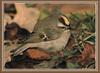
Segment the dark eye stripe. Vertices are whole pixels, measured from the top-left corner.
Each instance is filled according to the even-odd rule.
[[[61,18],[60,16],[59,21],[62,23],[66,26],[70,26],[71,25],[67,25],[62,17]]]
[[[67,25],[62,17],[61,18],[60,16],[59,21],[67,27],[67,29],[71,29],[70,25]]]
[[[59,20],[59,21],[65,25],[66,25],[64,19],[60,17]]]

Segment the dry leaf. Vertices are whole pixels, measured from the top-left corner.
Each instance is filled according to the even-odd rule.
[[[95,59],[95,53],[94,46],[90,44],[86,43],[84,47],[84,49],[82,53],[79,57],[79,61],[84,61],[88,59],[86,58],[90,58],[88,57]]]
[[[50,59],[50,57],[49,53],[46,52],[38,49],[32,48],[30,50],[29,48],[26,52],[28,57],[30,57],[32,59],[41,60],[46,59],[44,60]]]
[[[15,4],[17,11],[17,13],[13,21],[18,23],[18,25],[19,23],[21,27],[26,29],[30,31],[31,32],[32,32],[35,26],[35,24],[36,24],[40,14],[40,11],[36,8],[28,8],[24,5],[26,4]]]

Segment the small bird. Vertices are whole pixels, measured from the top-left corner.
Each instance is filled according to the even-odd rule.
[[[55,52],[60,51],[65,48],[67,44],[71,34],[70,31],[70,23],[68,19],[65,15],[61,15],[58,17],[58,21],[57,26],[58,27],[64,30],[64,31],[59,38],[55,39],[56,40],[45,41],[34,43],[27,43],[24,45],[13,50],[12,52],[13,52],[12,56],[16,56],[23,52],[24,51],[31,47],[37,47],[41,48],[46,51],[50,49],[50,51],[51,52]],[[53,48],[51,49],[49,48]]]

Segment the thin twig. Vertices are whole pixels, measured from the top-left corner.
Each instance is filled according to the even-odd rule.
[[[83,41],[81,41],[77,44],[76,44],[72,46],[77,46],[81,44],[83,43],[81,42],[85,41],[91,37],[95,35],[95,33],[92,34],[84,39],[83,40]]]

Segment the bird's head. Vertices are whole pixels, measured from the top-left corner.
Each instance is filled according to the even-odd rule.
[[[57,26],[61,28],[71,29],[70,28],[70,23],[68,19],[65,15],[61,15],[58,19],[58,21]]]

